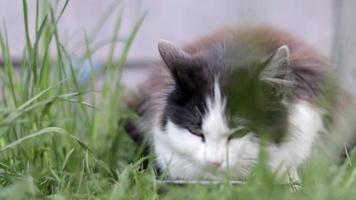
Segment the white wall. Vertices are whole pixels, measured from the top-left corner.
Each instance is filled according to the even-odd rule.
[[[246,25],[269,24],[288,30],[305,39],[326,54],[330,53],[332,44],[334,19],[333,17],[332,0],[300,0],[296,1],[282,0],[263,1],[259,0],[193,0],[195,1],[187,0],[172,1],[162,0],[135,1],[142,2],[141,10],[148,9],[149,13],[140,33],[137,38],[132,51],[134,55],[143,56],[151,56],[156,55],[156,43],[159,38],[165,38],[180,44],[190,41],[226,25],[234,25],[239,26]],[[132,2],[136,2],[131,0],[126,0],[125,3]]]
[[[151,58],[157,56],[156,44],[158,39],[165,38],[180,44],[190,41],[226,25],[243,25],[270,24],[287,30],[305,39],[328,55],[331,50],[334,19],[332,0],[300,0],[296,1],[276,0],[263,1],[259,0],[176,0],[123,0],[124,14],[122,30],[126,35],[135,22],[145,10],[149,12],[131,50],[130,58]],[[71,0],[60,24],[61,37],[70,45],[78,46],[78,42],[83,40],[84,32],[92,32],[96,23],[104,13],[107,7],[111,5],[112,1],[104,0]],[[13,55],[20,56],[24,45],[24,34],[22,10],[22,0],[0,0],[0,16],[6,23]],[[98,38],[107,38],[111,36],[115,17],[113,17],[106,23]],[[34,15],[35,1],[29,1],[31,20]],[[98,58],[104,58],[106,51],[99,52]]]
[[[356,19],[355,10],[355,0],[271,0],[266,1],[260,0],[165,0],[122,0],[120,5],[124,11],[120,37],[125,37],[142,14],[147,10],[148,14],[135,40],[129,55],[130,60],[156,59],[158,55],[156,44],[160,38],[168,39],[180,45],[193,40],[226,25],[239,26],[249,25],[268,24],[287,30],[304,39],[317,48],[326,55],[332,57],[339,66],[339,71],[346,80],[345,84],[349,90],[355,90],[356,81],[355,58],[356,40],[354,40]],[[79,46],[85,49],[83,44],[84,33],[92,34],[100,17],[106,13],[108,7],[113,7],[112,1],[106,0],[71,0],[59,24],[61,38],[70,49],[75,49]],[[0,0],[0,17],[6,23],[12,55],[16,58],[21,56],[25,42],[22,9],[22,0]],[[114,14],[104,25],[98,36],[99,40],[110,39],[116,19]],[[30,20],[31,33],[33,37],[33,29],[35,1],[29,0]],[[133,84],[143,75],[135,72],[123,78]],[[103,48],[93,58],[98,61],[105,60],[107,53],[107,49]],[[339,24],[335,30],[336,20]],[[118,48],[123,47],[118,44]]]

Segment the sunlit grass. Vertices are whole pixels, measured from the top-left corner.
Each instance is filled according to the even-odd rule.
[[[208,185],[168,185],[158,182],[151,158],[141,158],[142,148],[137,146],[123,133],[123,120],[131,114],[123,110],[121,99],[122,91],[121,76],[131,44],[144,18],[144,15],[132,29],[130,36],[124,40],[119,38],[122,15],[122,10],[117,3],[113,3],[103,17],[98,21],[95,32],[83,35],[83,43],[86,50],[80,58],[82,62],[75,62],[71,55],[71,50],[62,43],[58,30],[58,23],[66,8],[71,5],[69,1],[58,1],[62,3],[49,3],[45,1],[37,1],[34,38],[30,38],[27,1],[23,0],[23,13],[26,41],[20,66],[13,67],[5,22],[0,26],[0,56],[4,63],[0,70],[0,199],[164,199],[354,199],[356,195],[356,169],[354,156],[341,166],[327,159],[314,159],[301,169],[302,187],[296,192],[291,192],[290,186],[279,182],[261,165],[257,167],[245,184],[236,186],[228,184]],[[109,44],[109,53],[104,67],[92,74],[88,81],[81,81],[80,67],[89,67],[95,72],[91,59],[97,48],[96,37],[102,25],[111,15],[117,19]],[[146,159],[150,161],[147,169],[142,169],[142,162]],[[98,76],[104,77],[103,82],[99,87],[96,83]],[[116,49],[116,42],[123,42],[123,48]],[[84,66],[84,62],[90,63]]]

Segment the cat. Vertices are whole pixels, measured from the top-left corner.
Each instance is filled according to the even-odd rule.
[[[128,106],[144,119],[139,129],[131,120],[126,125],[127,132],[137,141],[142,140],[142,131],[146,132],[153,150],[158,167],[167,173],[170,179],[191,180],[220,180],[225,174],[234,179],[246,179],[258,161],[263,146],[267,155],[267,164],[270,170],[279,174],[288,174],[292,180],[298,180],[297,168],[309,158],[315,144],[323,132],[327,132],[327,125],[336,104],[337,82],[330,63],[314,49],[303,41],[288,33],[275,28],[267,27],[237,28],[225,28],[181,48],[166,40],[160,40],[157,47],[162,60],[155,64],[154,72],[150,76],[140,87],[138,91],[125,100]]]

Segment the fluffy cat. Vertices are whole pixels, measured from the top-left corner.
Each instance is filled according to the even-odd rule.
[[[157,47],[163,61],[156,64],[154,71],[136,94],[127,101],[128,106],[142,116],[144,127],[154,151],[158,167],[167,172],[169,177],[173,179],[193,180],[218,179],[224,174],[237,179],[242,179],[248,176],[258,159],[263,143],[267,154],[267,164],[273,172],[290,174],[292,179],[298,180],[296,170],[309,156],[315,143],[322,132],[328,131],[324,119],[329,119],[335,104],[335,80],[330,70],[330,64],[311,47],[287,33],[270,27],[257,27],[244,29],[227,28],[180,48],[167,41],[160,40]],[[140,140],[142,131],[129,122],[125,127],[135,140]]]

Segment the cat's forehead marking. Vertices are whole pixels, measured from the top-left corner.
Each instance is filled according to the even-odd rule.
[[[206,100],[207,110],[204,115],[202,121],[202,130],[204,134],[204,135],[209,136],[218,137],[224,135],[228,135],[229,133],[229,128],[226,121],[225,110],[226,105],[226,101],[221,92],[219,83],[218,81],[214,81],[213,92],[212,96],[208,97],[207,98]]]

